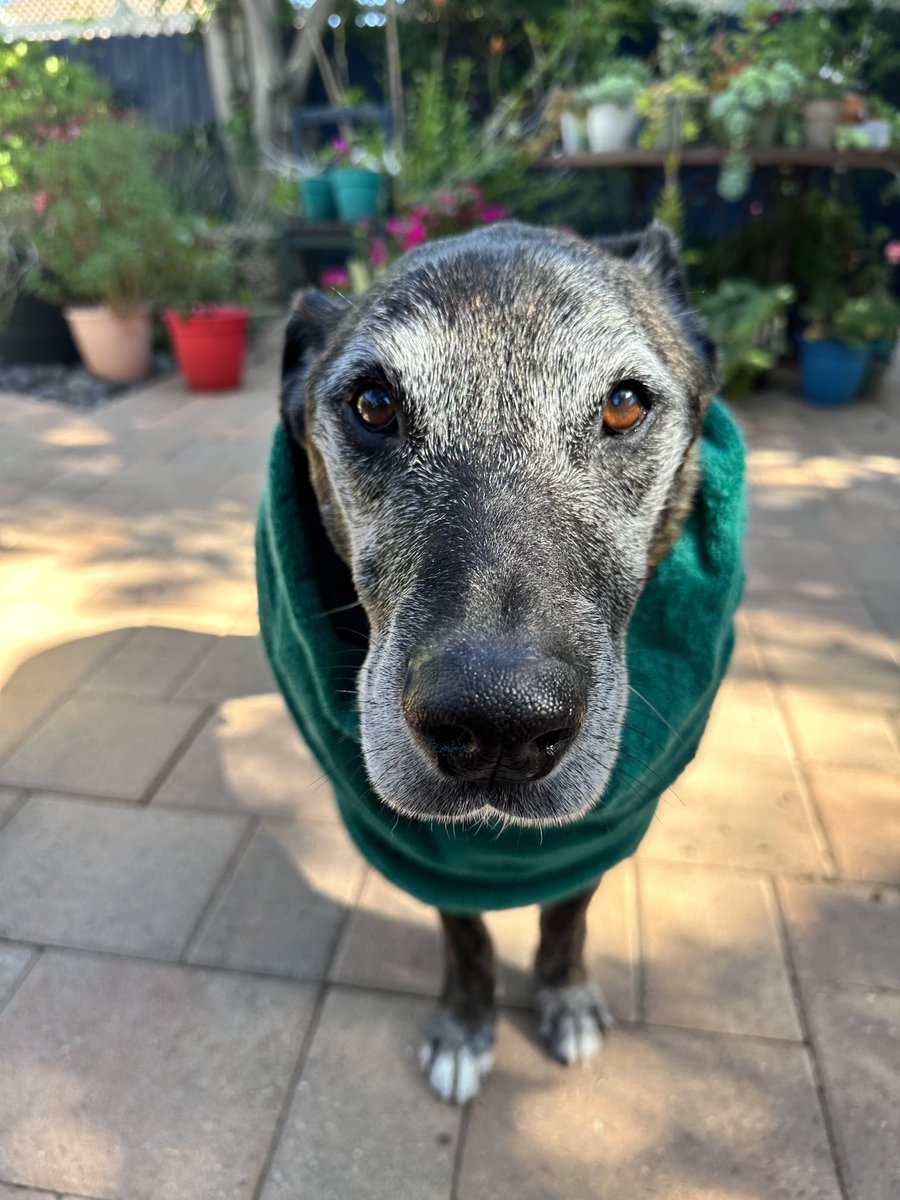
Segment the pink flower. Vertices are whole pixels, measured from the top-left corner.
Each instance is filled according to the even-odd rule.
[[[423,222],[419,219],[415,219],[405,228],[401,243],[402,249],[406,251],[426,241],[428,237],[428,232]]]
[[[885,257],[889,263],[896,265],[900,264],[900,240],[895,240],[887,243],[884,250]]]
[[[332,147],[337,154],[344,155],[349,154],[351,148],[349,143],[344,138],[337,138],[332,141]]]
[[[389,218],[385,223],[386,232],[391,236],[397,238],[401,238],[406,228],[406,223],[404,219],[398,218]]]
[[[324,288],[340,289],[349,285],[350,281],[349,273],[343,268],[331,267],[333,268],[326,268],[321,272],[319,280],[320,286]]]
[[[505,206],[501,205],[481,205],[477,210],[477,216],[482,222],[487,223],[508,219],[509,213]]]
[[[32,207],[34,211],[39,214],[43,214],[46,210],[48,206],[49,200],[48,196],[46,192],[41,192],[34,195]]]
[[[383,238],[371,238],[369,245],[369,263],[374,267],[379,267],[385,265],[387,261],[387,248]]]

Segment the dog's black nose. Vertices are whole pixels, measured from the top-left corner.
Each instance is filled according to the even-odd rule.
[[[533,781],[547,774],[561,758],[583,726],[586,706],[586,685],[576,669],[564,661],[497,644],[433,648],[410,661],[402,701],[403,714],[419,746],[445,775],[481,783]]]

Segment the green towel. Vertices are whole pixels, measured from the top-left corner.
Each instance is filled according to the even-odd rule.
[[[733,646],[733,617],[743,585],[741,550],[744,522],[743,447],[739,432],[724,406],[716,400],[708,413],[702,436],[702,479],[694,509],[679,539],[658,566],[640,598],[628,629],[627,650],[631,682],[645,699],[631,695],[620,757],[603,798],[581,818],[566,826],[545,828],[419,821],[394,812],[369,788],[360,750],[358,715],[346,668],[358,669],[365,654],[365,624],[359,609],[330,614],[356,599],[349,571],[334,552],[322,528],[302,453],[292,445],[283,427],[276,429],[257,529],[257,574],[261,633],[273,671],[299,729],[333,785],[342,818],[362,854],[389,879],[423,901],[456,912],[499,909],[559,899],[576,893],[637,848],[653,817],[659,797],[694,756]]]

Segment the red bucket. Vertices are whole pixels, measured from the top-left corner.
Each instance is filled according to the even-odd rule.
[[[173,309],[166,310],[163,315],[172,343],[175,358],[191,390],[223,390],[238,387],[242,380],[246,345],[248,313],[243,307],[222,305],[194,310],[184,315]]]

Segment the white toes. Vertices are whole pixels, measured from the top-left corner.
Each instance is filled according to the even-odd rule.
[[[540,989],[537,999],[540,1016],[540,1033],[555,1057],[564,1064],[587,1063],[599,1053],[602,1041],[602,1029],[614,1026],[614,1021],[599,992],[588,984],[568,987]]]
[[[553,1047],[558,1057],[567,1064],[588,1062],[597,1055],[601,1046],[601,1039],[597,1021],[590,1013],[565,1014],[559,1020],[553,1041]]]
[[[481,1079],[493,1066],[493,1054],[489,1051],[477,1053],[465,1045],[453,1049],[433,1050],[431,1043],[426,1043],[420,1050],[420,1063],[428,1075],[431,1087],[443,1100],[457,1104],[465,1104],[479,1092]]]

